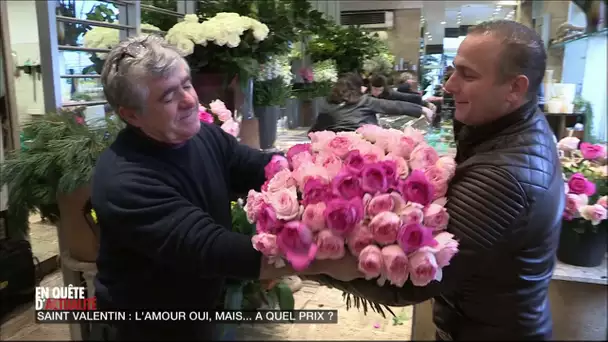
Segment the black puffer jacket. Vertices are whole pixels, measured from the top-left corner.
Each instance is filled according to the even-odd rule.
[[[322,282],[377,303],[394,306],[410,305],[434,298],[433,312],[438,338],[445,340],[546,340],[552,337],[552,321],[548,297],[548,289],[553,273],[565,199],[561,168],[551,130],[543,114],[537,110],[536,102],[532,102],[491,124],[480,127],[459,126],[458,139],[457,169],[448,193],[447,209],[450,215],[449,231],[460,241],[460,251],[443,270],[443,280],[424,287],[415,287],[408,281],[402,289],[391,286],[377,287],[374,281],[357,280],[349,283],[339,282],[326,277],[318,278]]]

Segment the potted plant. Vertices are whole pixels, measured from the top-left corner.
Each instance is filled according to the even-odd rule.
[[[254,93],[253,91],[254,113],[258,120],[259,130],[260,148],[265,149],[269,149],[273,147],[276,139],[277,129],[277,121],[281,115],[281,107],[285,106],[286,102],[290,95],[291,91],[291,82],[293,78],[291,71],[291,67],[286,56],[281,56],[277,57],[271,57],[267,62],[262,65],[254,83]]]
[[[300,70],[300,74],[305,83],[296,84],[294,90],[296,95],[300,101],[300,127],[310,127],[315,121],[319,113],[320,105],[325,97],[329,94],[333,85],[337,80],[338,76],[335,61],[331,60],[326,60],[313,63],[312,68],[305,68]]]
[[[79,107],[71,110],[62,110],[57,113],[48,114],[23,124],[24,134],[27,140],[25,149],[9,154],[1,166],[0,175],[0,186],[6,184],[8,188],[8,207],[9,217],[19,218],[28,217],[31,212],[40,212],[59,228],[60,238],[73,258],[85,262],[95,262],[98,250],[97,241],[82,214],[82,209],[89,196],[89,184],[96,161],[103,150],[108,147],[122,126],[121,122],[108,117],[103,124],[87,126],[83,114],[85,107]],[[21,226],[11,228],[19,230],[12,235],[27,236],[28,229],[27,220],[22,222]]]
[[[294,310],[294,299],[292,290],[286,282],[277,280],[271,281],[241,281],[228,279],[226,286],[224,297],[219,309],[232,310]],[[233,231],[252,236],[256,234],[256,227],[247,220],[247,215],[244,209],[244,205],[242,199],[231,203],[232,225]],[[235,331],[238,325],[234,324],[225,324],[222,330],[222,339],[235,341]]]
[[[577,137],[568,137],[561,140],[558,144],[562,158],[562,162],[566,186],[566,205],[563,215],[561,235],[557,256],[562,262],[578,266],[591,267],[600,265],[605,257],[608,222],[607,216],[608,188],[608,167],[606,163],[606,146],[601,144],[594,145],[586,142],[581,143]]]

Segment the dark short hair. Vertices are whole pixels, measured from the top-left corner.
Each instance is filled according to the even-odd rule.
[[[370,78],[370,85],[373,87],[378,87],[376,88],[383,87],[384,87],[388,85],[388,79],[384,75],[376,74]]]
[[[535,97],[543,81],[546,68],[547,56],[542,39],[533,29],[514,21],[506,20],[496,20],[483,22],[470,28],[468,34],[490,34],[502,40],[503,47],[498,65],[499,67],[499,76],[503,82],[518,75],[523,75],[527,77],[529,81],[528,97],[531,99]]]
[[[339,104],[345,102],[349,104],[356,103],[359,101],[362,96],[361,89],[363,85],[363,80],[358,74],[354,73],[347,73],[340,76],[338,80],[332,88],[330,93],[327,98],[327,102],[334,104]]]

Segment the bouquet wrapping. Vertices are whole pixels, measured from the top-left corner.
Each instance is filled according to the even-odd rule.
[[[326,131],[310,133],[311,143],[295,145],[287,151],[286,157],[275,155],[265,169],[266,180],[260,192],[250,190],[245,205],[248,221],[256,224],[256,234],[252,239],[253,246],[262,253],[268,261],[279,268],[288,263],[296,270],[304,270],[316,259],[341,259],[347,252],[357,257],[359,270],[369,279],[376,279],[379,285],[390,284],[401,287],[409,279],[415,286],[425,286],[432,281],[441,281],[442,270],[458,250],[458,244],[453,235],[445,231],[450,217],[445,208],[448,183],[454,174],[456,165],[452,157],[438,155],[437,151],[425,143],[423,135],[412,129],[398,130],[366,125],[354,132],[335,133]]]

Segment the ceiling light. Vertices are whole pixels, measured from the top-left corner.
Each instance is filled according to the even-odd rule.
[[[445,25],[446,23],[447,22],[443,21],[439,23],[442,25]]]

